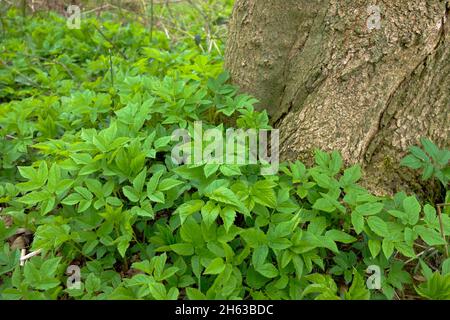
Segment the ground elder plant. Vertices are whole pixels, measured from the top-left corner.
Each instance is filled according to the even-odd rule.
[[[82,20],[81,30],[67,30],[64,19],[54,14],[44,18],[24,19],[12,9],[3,21],[4,35],[0,42],[0,217],[0,299],[305,299],[450,299],[450,263],[447,246],[450,224],[448,210],[438,210],[437,204],[421,202],[414,194],[399,193],[392,197],[377,197],[359,185],[362,174],[360,166],[345,167],[338,152],[327,153],[316,150],[314,166],[308,167],[299,161],[281,164],[275,174],[261,175],[261,164],[214,163],[182,164],[173,162],[172,151],[178,142],[171,138],[178,129],[193,134],[195,122],[200,120],[205,129],[270,129],[268,115],[254,110],[256,100],[230,85],[218,51],[207,53],[194,43],[173,43],[162,30],[154,30],[153,40],[141,24],[116,22],[113,16]],[[448,150],[439,150],[425,142],[427,159],[415,147],[403,163],[414,169],[424,169],[427,177],[433,175],[448,187]],[[21,260],[25,253],[35,255]]]

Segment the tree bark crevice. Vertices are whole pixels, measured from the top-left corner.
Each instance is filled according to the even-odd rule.
[[[442,19],[442,24],[440,32],[441,34],[434,47],[432,51],[422,59],[412,71],[412,72],[405,77],[391,93],[388,98],[385,107],[381,113],[379,119],[377,129],[369,140],[362,155],[365,163],[370,163],[372,155],[369,149],[373,150],[377,147],[372,145],[376,143],[376,137],[382,132],[384,127],[388,126],[389,122],[397,115],[395,110],[391,116],[387,116],[387,111],[391,109],[393,100],[395,96],[401,92],[407,91],[409,86],[407,85],[408,83],[421,67],[425,67],[422,71],[426,68],[427,61],[435,59],[435,56],[440,47],[446,45],[445,38],[447,35],[446,29],[448,17],[448,10],[445,15]],[[448,1],[446,5],[448,8]]]
[[[323,33],[323,26],[327,11],[330,9],[329,4],[329,0],[325,2],[321,3],[321,7],[312,10],[311,17],[311,24],[304,37],[298,36],[302,33],[300,29],[298,33],[296,42],[301,42],[300,47],[294,43],[293,48],[297,50],[291,50],[285,63],[284,82],[288,85],[285,85],[279,99],[278,105],[288,106],[280,109],[274,108],[271,106],[273,110],[271,113],[273,123],[280,123],[286,115],[293,111],[301,109],[308,94],[313,93],[315,88],[324,80],[323,76],[321,77],[323,69],[321,66],[319,71],[314,73],[311,69],[305,72],[305,74],[310,76],[305,79],[300,79],[300,83],[294,76],[292,79],[292,70],[296,70],[298,67],[298,60],[303,59],[302,54],[305,48],[311,47],[310,42],[315,40],[311,39],[311,35],[319,35]],[[295,84],[293,93],[289,94],[288,90],[291,85]],[[313,68],[317,68],[316,65],[324,64],[324,60],[322,63],[316,64],[310,64],[309,67]],[[301,91],[308,93],[299,99],[299,95]],[[308,63],[304,65],[308,67]]]

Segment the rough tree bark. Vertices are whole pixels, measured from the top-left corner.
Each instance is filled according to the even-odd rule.
[[[311,150],[317,147],[327,150],[340,150],[347,163],[361,163],[365,169],[365,185],[378,194],[388,194],[400,190],[414,190],[412,172],[397,166],[410,145],[417,144],[421,136],[429,137],[441,146],[450,147],[450,46],[448,17],[450,1],[428,0],[343,1],[339,0],[236,0],[230,27],[226,59],[226,66],[231,73],[233,81],[244,91],[253,94],[261,101],[259,108],[267,109],[274,125],[281,130],[281,159],[311,161]],[[377,5],[381,11],[380,29],[372,28],[374,16],[368,5]]]

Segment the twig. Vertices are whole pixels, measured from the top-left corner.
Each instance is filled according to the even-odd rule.
[[[30,253],[25,255],[26,251],[26,249],[22,249],[21,254],[20,261],[20,265],[23,266],[26,260],[27,260],[37,255],[39,255],[42,251],[42,249],[39,249]]]
[[[215,47],[219,54],[220,55],[222,55],[222,53],[219,47],[218,46],[216,41],[214,40],[212,40],[213,43]]]
[[[405,262],[405,265],[419,258],[425,254],[426,253],[431,252],[435,250],[434,248],[428,248],[424,250],[418,254],[413,258],[411,258]]]
[[[150,5],[150,42],[152,42],[153,38],[154,19],[154,0],[151,0]]]
[[[100,10],[106,9],[112,6],[108,3],[106,4],[104,4],[99,7],[91,9],[92,10],[88,10],[81,13],[81,15],[87,15],[93,12],[102,11]]]
[[[110,66],[111,82],[111,87],[114,88],[114,76],[113,65],[111,51],[109,48],[109,56]]]
[[[159,19],[159,21],[164,28],[164,23],[162,22],[166,22],[172,29],[184,34],[190,38],[195,40],[195,36],[187,31],[177,26],[171,21],[161,16],[162,17],[158,17]]]
[[[111,44],[111,46],[115,48],[118,53],[126,60],[128,60],[127,56],[110,40],[106,37],[102,31],[96,26],[94,26],[96,29],[100,34],[107,42]]]
[[[24,266],[25,260],[23,259],[26,255],[26,250],[27,249],[23,248],[21,250],[20,262],[20,266]]]
[[[166,36],[169,40],[171,39],[170,34],[168,30],[164,24],[162,20],[161,19],[160,24],[161,26],[164,31],[164,32],[166,35]]]

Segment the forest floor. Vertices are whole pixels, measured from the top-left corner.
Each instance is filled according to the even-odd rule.
[[[344,167],[340,153],[315,152],[315,166],[307,167],[299,161],[280,163],[278,173],[262,175],[265,164],[213,163],[177,164],[173,157],[174,147],[193,148],[188,142],[181,146],[172,133],[182,130],[195,137],[197,123],[210,130],[238,129],[271,130],[267,113],[253,109],[257,100],[231,85],[223,64],[228,19],[232,9],[232,0],[198,1],[193,0],[116,5],[87,6],[67,12],[64,7],[49,11],[40,6],[15,9],[8,0],[0,4],[0,299],[282,299],[291,300],[308,299],[450,299],[450,263],[447,240],[450,233],[450,208],[420,201],[414,195],[401,192],[392,197],[377,197],[359,185],[361,170],[360,166]],[[448,188],[450,150],[440,150],[430,141],[422,139],[422,148],[414,147],[402,164],[420,171],[425,168],[424,178],[437,180]],[[201,147],[210,142],[201,138]]]

